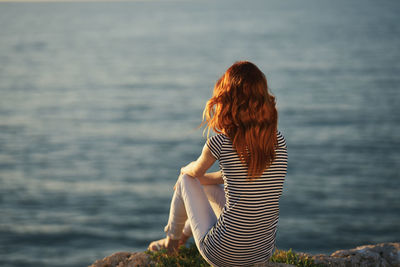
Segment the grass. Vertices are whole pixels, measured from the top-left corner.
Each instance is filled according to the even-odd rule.
[[[315,264],[312,258],[311,257],[293,252],[291,248],[287,251],[281,250],[276,249],[273,255],[270,260],[272,262],[291,264],[300,267],[321,267],[321,265]]]
[[[151,258],[155,263],[155,267],[170,267],[174,266],[179,267],[206,267],[210,266],[202,257],[198,251],[195,244],[191,243],[188,247],[181,246],[179,249],[179,254],[171,256],[166,254],[166,250],[162,250],[158,252],[151,252],[147,251]],[[276,250],[270,260],[272,262],[291,264],[300,267],[320,267],[320,265],[316,265],[310,257],[298,254],[294,252],[291,249],[287,251],[281,250]]]
[[[198,251],[194,243],[192,243],[189,247],[181,246],[177,255],[167,255],[166,250],[161,250],[158,252],[153,252],[147,251],[151,258],[156,264],[155,267],[170,267],[174,266],[179,267],[206,267],[210,266],[203,258]]]

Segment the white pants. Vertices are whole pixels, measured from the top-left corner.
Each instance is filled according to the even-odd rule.
[[[183,231],[185,235],[191,236],[191,232],[197,247],[204,258],[203,248],[199,241],[207,234],[210,229],[216,222],[221,213],[226,201],[223,185],[206,185],[202,186],[198,180],[187,175],[181,175],[178,180],[174,194],[172,198],[168,223],[165,229],[166,235],[175,240],[180,239]]]

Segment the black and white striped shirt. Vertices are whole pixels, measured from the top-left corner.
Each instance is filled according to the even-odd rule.
[[[202,240],[205,256],[217,266],[247,266],[268,261],[273,252],[279,213],[279,199],[282,193],[283,184],[287,171],[287,151],[285,139],[279,131],[277,135],[278,144],[276,150],[276,157],[269,168],[265,170],[261,177],[251,181],[247,181],[247,167],[242,164],[236,151],[233,147],[231,140],[221,133],[208,139],[207,145],[214,157],[218,160],[224,181],[224,187],[226,199],[226,204],[217,222],[210,230]]]

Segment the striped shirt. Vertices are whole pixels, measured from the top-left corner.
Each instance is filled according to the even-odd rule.
[[[279,202],[287,169],[287,151],[285,139],[280,132],[277,133],[278,143],[276,150],[276,157],[270,166],[264,172],[261,177],[251,181],[247,181],[247,168],[241,161],[229,138],[221,133],[208,139],[207,144],[213,156],[218,160],[222,174],[226,199],[226,203],[222,212],[216,223],[205,236],[202,240],[205,255],[215,266],[247,266],[265,262],[271,257],[274,248],[276,232],[279,214]]]

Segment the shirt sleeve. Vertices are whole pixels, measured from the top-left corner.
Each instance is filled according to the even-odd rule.
[[[214,157],[218,160],[220,159],[220,154],[223,142],[224,142],[224,137],[222,134],[218,134],[218,135],[210,137],[207,141],[207,143],[206,143],[211,152]]]
[[[281,133],[281,132],[278,131],[277,134],[277,139],[278,147],[280,147],[287,148],[286,141],[284,137]]]

